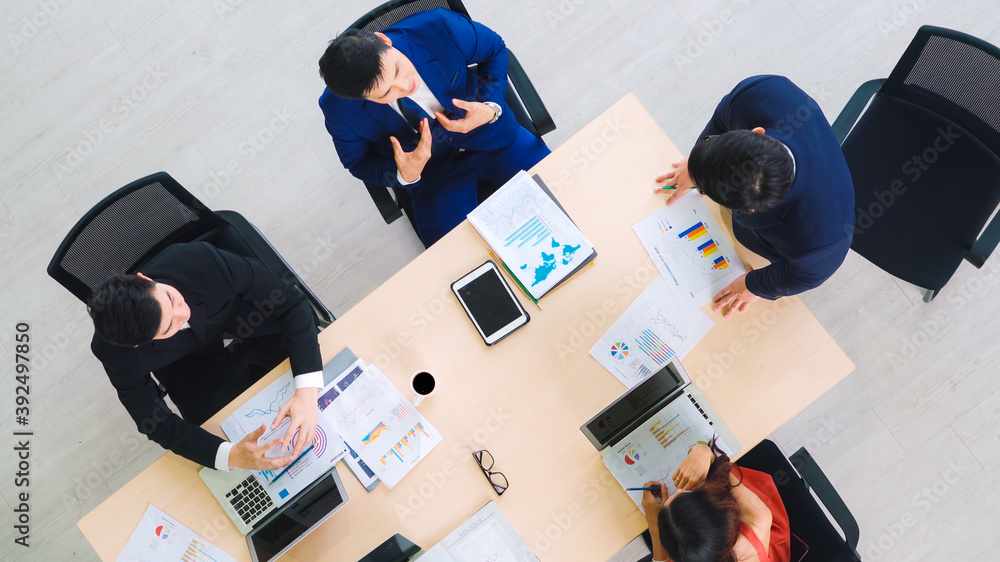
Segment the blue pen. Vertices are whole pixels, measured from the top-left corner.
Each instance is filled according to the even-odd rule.
[[[274,484],[278,479],[282,476],[294,465],[298,462],[309,452],[314,448],[314,445],[310,445],[306,450],[302,452],[299,456],[283,469],[269,484],[270,485]]]

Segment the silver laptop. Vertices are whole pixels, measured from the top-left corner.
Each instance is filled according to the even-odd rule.
[[[696,386],[690,384],[691,380],[679,361],[675,359],[634,387],[630,389],[579,428],[600,452],[615,444],[676,400],[690,400],[724,442],[735,453],[741,449],[735,436]]]
[[[349,499],[335,466],[297,494],[282,501],[281,505],[276,506],[250,470],[238,469],[228,472],[204,468],[199,473],[202,479],[247,540],[249,551],[254,562],[266,562],[277,558],[346,504]]]

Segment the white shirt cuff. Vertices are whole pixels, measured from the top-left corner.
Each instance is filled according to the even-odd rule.
[[[403,179],[399,171],[397,169],[397,178],[398,182],[402,185],[410,185],[416,183],[420,181],[420,176],[415,180],[411,182],[408,182]]]
[[[318,388],[322,389],[325,386],[323,376],[323,371],[314,371],[314,372],[299,374],[294,377],[295,386],[296,390],[303,388]]]
[[[224,441],[220,445],[215,458],[215,467],[217,470],[228,471],[232,471],[228,464],[228,458],[230,451],[233,446],[233,443]]]

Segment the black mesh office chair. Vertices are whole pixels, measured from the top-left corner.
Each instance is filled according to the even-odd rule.
[[[868,81],[858,89],[833,124],[853,177],[858,218],[852,248],[874,264],[898,278],[926,289],[924,301],[932,300],[965,259],[980,268],[1000,241],[1000,220],[990,219],[1000,200],[1000,88],[1000,49],[970,35],[938,27],[922,26],[887,79]]]
[[[106,278],[115,274],[135,272],[168,245],[180,242],[207,241],[219,248],[247,257],[256,258],[268,269],[292,285],[306,296],[316,315],[318,328],[324,328],[334,321],[334,317],[257,229],[238,213],[231,211],[211,211],[165,172],[158,172],[122,187],[99,202],[78,221],[60,245],[47,268],[48,274],[85,303],[96,287]]]
[[[805,448],[801,448],[787,459],[771,440],[764,440],[737,460],[736,465],[771,474],[774,480],[789,518],[789,524],[792,535],[791,561],[844,562],[861,562],[857,550],[860,534],[858,524],[848,508],[825,475]],[[840,531],[834,525],[817,502],[816,496],[834,519]]]
[[[508,49],[508,86],[504,100],[521,125],[541,140],[542,135],[552,132],[556,127],[549,113],[533,85],[514,54]],[[379,32],[411,15],[435,8],[447,8],[466,16],[471,17],[460,0],[391,0],[370,11],[347,28],[375,32]],[[391,223],[402,216],[402,209],[409,209],[409,197],[403,189],[390,190],[384,186],[365,182],[366,187],[372,199],[386,223]],[[412,223],[412,216],[407,212],[408,217]]]

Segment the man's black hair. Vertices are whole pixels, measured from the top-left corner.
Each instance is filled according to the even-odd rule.
[[[382,54],[391,48],[374,33],[357,30],[348,30],[341,34],[331,42],[319,62],[319,72],[332,94],[348,99],[364,99],[365,95],[379,84],[382,74]]]
[[[156,285],[152,281],[133,275],[115,275],[105,280],[94,292],[88,302],[88,311],[94,322],[96,332],[102,339],[114,345],[131,347],[152,341],[160,328],[162,313],[160,303],[151,295]]]
[[[692,149],[687,166],[689,174],[702,193],[717,203],[731,210],[747,212],[751,211],[762,212],[774,208],[788,192],[794,180],[794,164],[791,156],[782,143],[774,138],[748,130],[736,130],[706,139]]]

